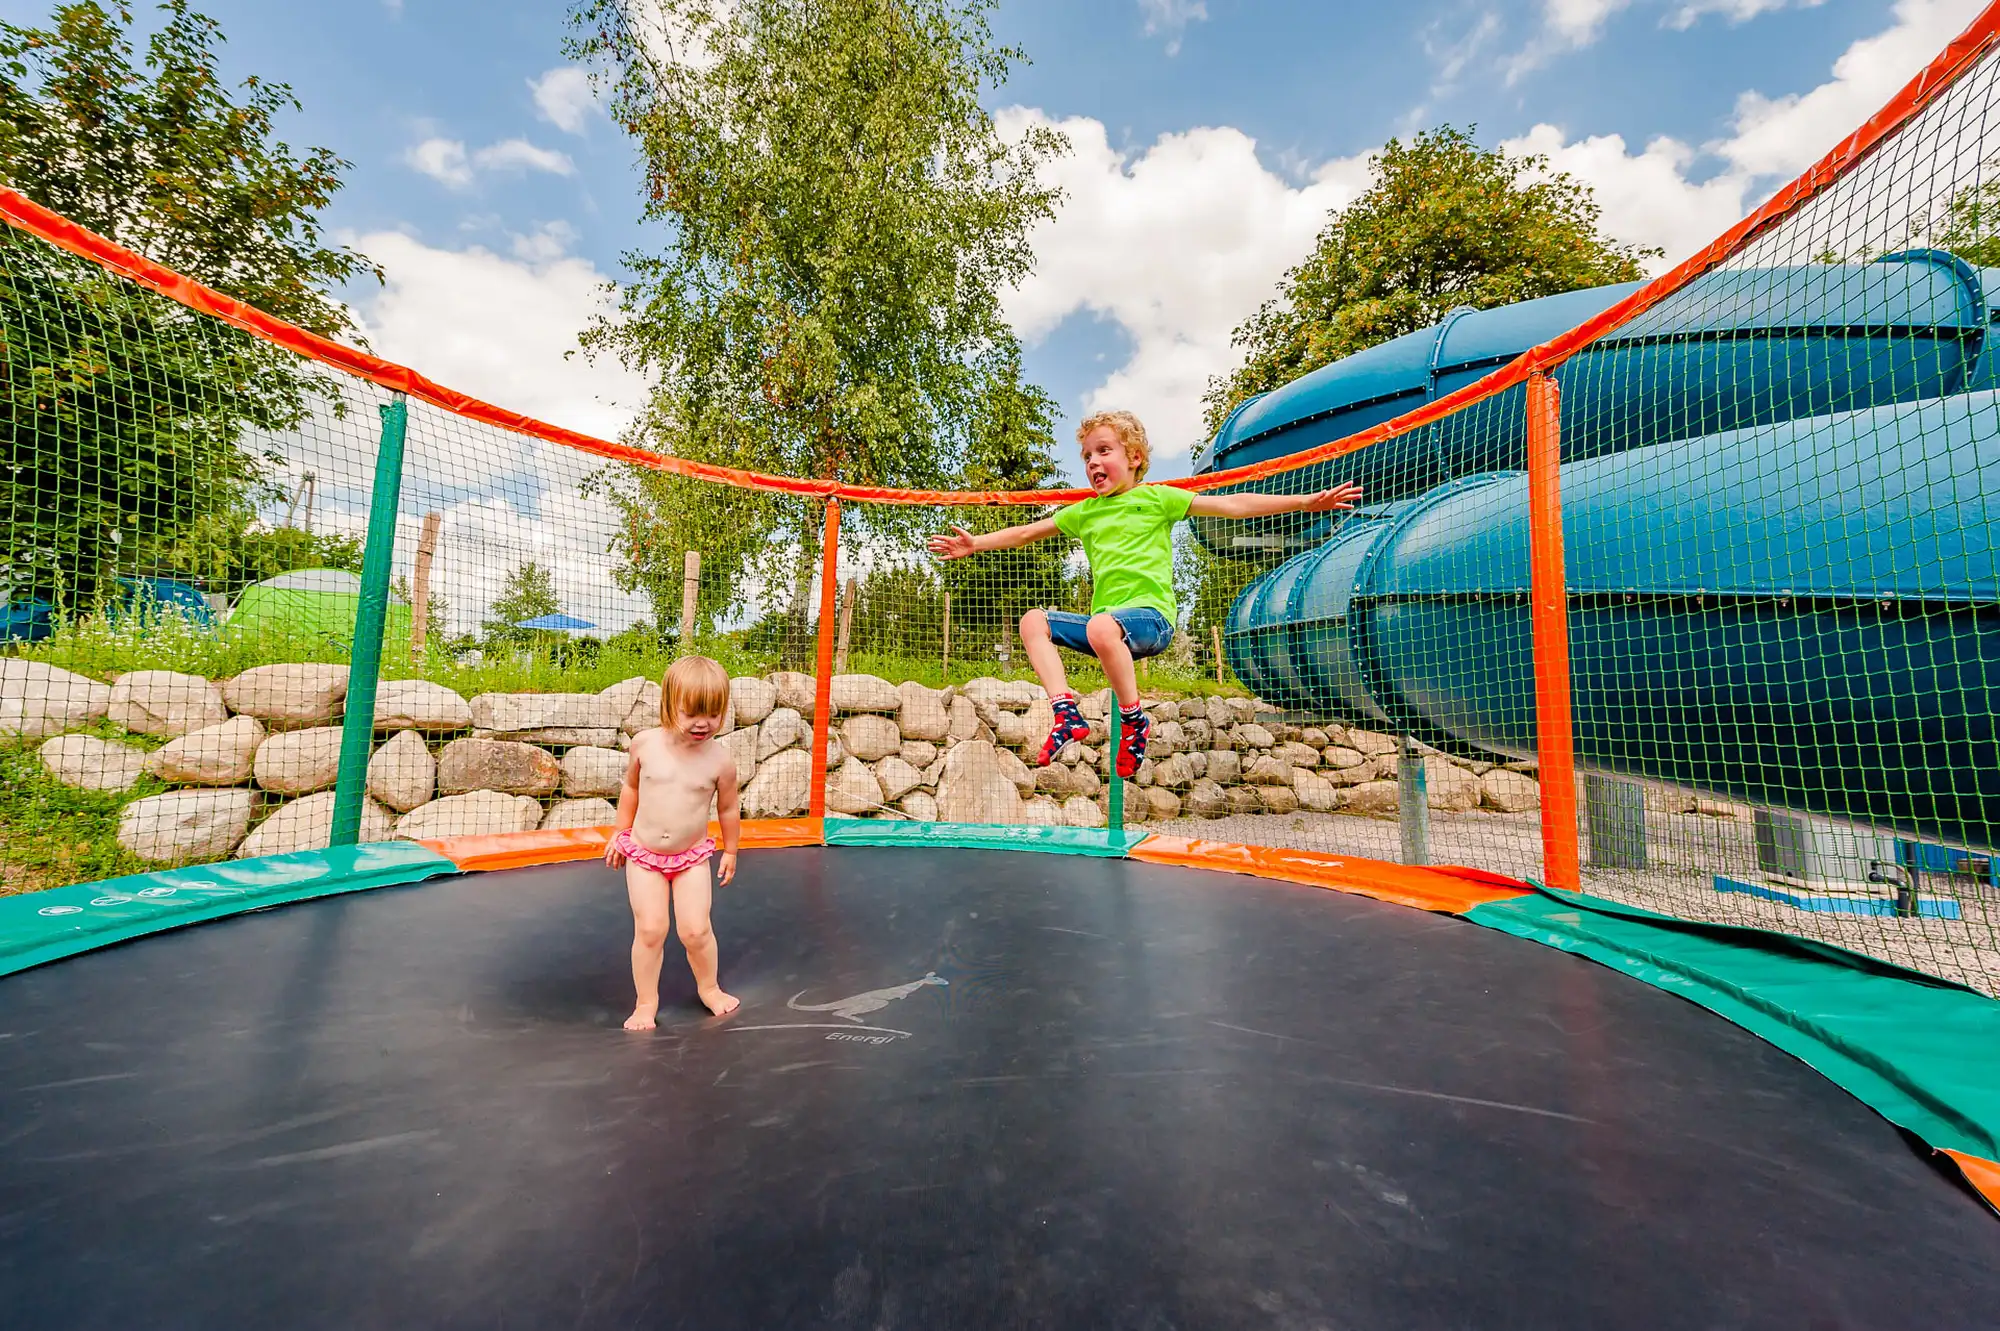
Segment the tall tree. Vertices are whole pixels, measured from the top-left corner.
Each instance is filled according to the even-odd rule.
[[[1455,306],[1485,308],[1641,277],[1643,260],[1659,252],[1622,245],[1599,232],[1600,210],[1588,185],[1550,167],[1543,156],[1480,148],[1470,130],[1446,126],[1417,134],[1409,143],[1393,139],[1372,158],[1374,182],[1353,204],[1332,215],[1308,259],[1285,274],[1280,291],[1234,332],[1233,344],[1244,349],[1244,362],[1230,374],[1212,379],[1205,397],[1207,430],[1211,437],[1237,404],[1341,357],[1436,322]]]
[[[615,314],[585,334],[587,350],[612,352],[653,379],[653,397],[636,435],[662,452],[762,470],[888,486],[949,485],[965,461],[1015,341],[1000,312],[1000,293],[1030,269],[1029,228],[1052,213],[1057,194],[1036,182],[1036,167],[1065,144],[1044,127],[1005,141],[980,102],[1021,53],[994,43],[978,0],[581,0],[572,52],[604,71],[613,115],[638,142],[645,170],[645,218],[667,227],[664,248],[626,257],[634,276]],[[700,527],[703,505],[727,506],[741,556],[789,594],[798,651],[817,539],[816,505],[766,498],[717,501],[712,488],[636,481],[668,505],[659,517],[671,529]],[[859,533],[904,534],[894,515],[867,509],[852,515]],[[717,578],[740,588],[750,580],[725,560]]]
[[[481,629],[489,647],[536,646],[551,638],[561,638],[559,631],[520,628],[521,623],[557,613],[561,608],[550,571],[531,560],[516,567],[507,577],[499,594],[492,603]]]
[[[323,383],[291,357],[11,231],[0,242],[0,386],[15,425],[0,448],[0,578],[7,588],[87,607],[112,569],[141,570],[213,563],[216,554],[194,548],[203,532],[226,545],[250,519],[252,494],[265,459],[241,446],[250,430],[274,435],[300,422]],[[60,5],[46,28],[0,23],[0,182],[88,227],[211,286],[326,335],[352,335],[351,316],[326,288],[377,271],[362,255],[324,243],[317,218],[347,165],[322,148],[299,156],[274,137],[276,116],[299,105],[286,86],[250,78],[234,93],[217,75],[218,26],[180,0],[161,5],[166,20],[136,59],[129,36],[132,9],[87,1]]]

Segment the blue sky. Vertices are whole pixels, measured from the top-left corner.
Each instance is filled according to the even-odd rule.
[[[1029,371],[1056,393],[1067,417],[1117,401],[1151,419],[1164,456],[1185,457],[1204,379],[1229,367],[1228,332],[1306,250],[1326,213],[1361,187],[1365,156],[1392,135],[1444,122],[1477,123],[1482,139],[1538,147],[1598,185],[1614,233],[1684,254],[1843,135],[1976,11],[1974,0],[1412,0],[1396,5],[1280,0],[1007,0],[992,14],[997,33],[1032,57],[991,104],[1066,125],[1079,149],[1057,172],[1072,201],[1037,243],[1041,269],[1010,306],[1029,345]],[[658,241],[638,226],[632,150],[562,70],[563,4],[479,0],[204,0],[227,34],[230,70],[290,81],[306,105],[285,133],[335,150],[355,163],[328,220],[389,267],[389,289],[353,291],[379,349],[472,392],[601,433],[617,429],[639,389],[613,366],[587,371],[558,359],[591,307],[591,282],[619,274],[621,253]],[[0,12],[17,21],[44,16],[49,4],[0,0]]]

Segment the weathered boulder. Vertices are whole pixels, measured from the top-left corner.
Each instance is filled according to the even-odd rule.
[[[1222,817],[1228,810],[1228,798],[1224,787],[1211,779],[1203,778],[1195,781],[1189,790],[1185,805],[1188,812],[1196,816],[1207,818]]]
[[[774,754],[762,762],[753,778],[741,793],[741,812],[745,818],[782,818],[798,816],[807,811],[810,793],[811,755],[797,748],[789,748]]]
[[[1013,823],[1020,820],[1021,797],[991,741],[968,739],[951,748],[944,758],[944,769],[938,780],[937,799],[941,821],[972,823]]]
[[[157,863],[203,862],[226,858],[247,834],[256,802],[255,792],[240,788],[181,790],[140,799],[125,807],[120,816],[117,837],[122,847],[140,858]]]
[[[1293,768],[1293,791],[1299,804],[1309,810],[1324,813],[1334,812],[1340,805],[1341,799],[1340,788],[1322,776],[1302,768]]]
[[[920,789],[922,781],[922,771],[894,754],[881,759],[874,767],[874,776],[881,790],[881,798],[884,803],[895,803],[911,792]]]
[[[773,687],[775,707],[788,708],[804,716],[812,716],[815,707],[816,683],[811,675],[789,671],[778,671],[767,677],[769,684]]]
[[[1033,769],[1034,791],[1057,797],[1065,797],[1075,792],[1070,775],[1074,769],[1069,765],[1058,762],[1045,767]]]
[[[1436,811],[1463,812],[1478,808],[1483,795],[1483,786],[1479,777],[1439,753],[1423,757],[1429,808]]]
[[[1180,817],[1182,808],[1181,797],[1174,792],[1155,785],[1144,790],[1144,816],[1147,821],[1166,821]]]
[[[1191,719],[1184,719],[1180,722],[1186,751],[1206,751],[1214,746],[1215,728],[1206,720],[1198,717]]]
[[[1157,759],[1177,754],[1186,748],[1186,738],[1184,730],[1178,721],[1156,721],[1149,736],[1147,750],[1150,755]]]
[[[1079,711],[1088,720],[1103,721],[1107,717],[1111,694],[1108,688],[1079,695]]]
[[[874,762],[897,752],[902,745],[902,737],[895,722],[885,716],[873,714],[850,715],[841,728],[841,736],[847,753],[865,762]]]
[[[1138,785],[1144,787],[1154,785],[1156,763],[1149,757],[1141,760],[1132,780]]]
[[[1228,812],[1238,815],[1259,813],[1264,811],[1264,806],[1255,787],[1245,785],[1230,787],[1227,792]]]
[[[859,758],[850,756],[838,768],[829,771],[826,786],[827,808],[833,812],[856,815],[875,812],[884,803],[883,791],[874,774]]]
[[[396,838],[416,840],[509,833],[531,830],[539,826],[543,816],[542,804],[532,796],[512,795],[495,790],[482,789],[435,799],[403,815],[394,825]]]
[[[148,755],[140,749],[86,735],[62,735],[49,738],[39,748],[38,755],[45,769],[57,780],[82,790],[121,792],[131,789],[146,770]]]
[[[461,738],[446,745],[438,758],[438,789],[446,796],[486,790],[519,796],[547,796],[555,793],[562,779],[562,769],[553,754],[527,742],[480,738]]]
[[[0,736],[15,736],[27,740],[40,739],[89,725],[105,717],[111,704],[113,688],[88,677],[36,661],[0,657]]]
[[[485,693],[471,699],[472,725],[482,738],[562,745],[581,744],[613,747],[623,718],[615,701],[598,694],[576,693],[525,694],[517,693]]]
[[[1035,682],[1023,680],[1002,680],[990,677],[978,677],[961,686],[959,691],[974,701],[999,709],[1017,710],[1025,708],[1044,696],[1040,686]]]
[[[1074,766],[1085,761],[1088,750],[1083,743],[1076,741],[1069,741],[1057,752],[1054,762]]]
[[[1243,777],[1245,784],[1289,788],[1292,782],[1292,769],[1289,765],[1270,755],[1263,755],[1255,758]]]
[[[1050,703],[1046,697],[1040,697],[1030,704],[1022,714],[1022,721],[1024,736],[1021,748],[1024,756],[1031,758],[1038,755],[1041,747],[1054,726],[1054,713]]]
[[[730,680],[731,702],[738,725],[751,725],[763,721],[777,704],[777,688],[769,682],[755,677],[735,677]]]
[[[754,724],[731,731],[718,741],[731,752],[735,763],[739,791],[750,782],[756,771],[758,746],[761,741],[761,726]]]
[[[977,706],[970,698],[959,696],[952,699],[949,705],[947,738],[963,741],[977,739],[982,725]]]
[[[897,756],[920,771],[928,767],[937,760],[939,753],[937,746],[929,741],[906,739],[899,748]]]
[[[1333,740],[1326,729],[1309,726],[1301,729],[1299,737],[1299,742],[1312,747],[1317,750],[1322,750],[1332,744]]]
[[[756,749],[757,761],[761,763],[778,752],[811,742],[811,728],[800,712],[788,706],[781,706],[774,709],[760,725]]]
[[[996,743],[1004,747],[1018,749],[1027,742],[1028,732],[1020,713],[1009,711],[1000,711],[997,716],[997,723],[994,727]]]
[[[549,807],[540,824],[542,829],[562,829],[596,827],[608,825],[614,822],[616,817],[616,806],[606,799],[593,797],[561,800]]]
[[[1291,786],[1260,786],[1255,789],[1262,804],[1264,812],[1274,814],[1287,814],[1295,812],[1300,806],[1300,802]]]
[[[616,713],[620,718],[617,728],[622,735],[633,735],[661,724],[661,684],[644,676],[634,676],[611,686],[598,695],[605,700],[607,714]],[[726,713],[723,734],[733,728],[733,718]]]
[[[945,694],[912,681],[899,686],[898,728],[905,740],[933,742],[945,740],[949,732],[950,718]]]
[[[1179,721],[1181,717],[1180,704],[1172,699],[1145,703],[1146,710],[1157,721]]]
[[[1176,753],[1158,762],[1152,770],[1152,787],[1178,792],[1191,786],[1198,776],[1189,755]]]
[[[425,680],[383,680],[378,684],[374,712],[374,727],[377,731],[412,729],[428,733],[440,733],[466,729],[472,725],[471,705],[453,689]]]
[[[1396,781],[1374,780],[1357,785],[1347,790],[1342,801],[1343,812],[1371,817],[1394,819],[1399,816],[1399,791]]]
[[[1259,724],[1252,723],[1236,727],[1229,733],[1236,748],[1240,750],[1266,750],[1272,748],[1278,741],[1268,728]]]
[[[898,807],[911,820],[929,822],[937,820],[937,806],[934,797],[925,791],[920,790],[911,792],[902,798]]]
[[[329,726],[282,732],[268,737],[257,747],[252,766],[257,786],[281,795],[302,795],[333,786],[337,780],[342,734],[341,728]]]
[[[1240,781],[1242,772],[1241,758],[1234,751],[1219,749],[1207,753],[1207,778],[1224,786],[1235,784]]]
[[[244,839],[235,851],[235,858],[243,859],[326,848],[331,841],[336,795],[331,791],[322,791],[282,804]],[[389,840],[394,832],[390,813],[374,801],[364,798],[359,829],[359,841],[375,842]]]
[[[175,737],[225,721],[230,716],[219,689],[202,676],[159,670],[131,672],[118,677],[112,685],[107,713],[110,720],[135,733],[156,736]]]
[[[1018,823],[1034,826],[1064,826],[1062,807],[1055,799],[1039,796],[1023,803]]]
[[[1480,777],[1482,803],[1487,807],[1502,812],[1515,813],[1532,811],[1539,807],[1539,785],[1535,780],[1519,773],[1495,767]]]
[[[1013,783],[1024,799],[1033,793],[1035,785],[1035,774],[1014,752],[1003,749],[997,749],[997,759],[1001,769]]]
[[[1321,761],[1329,769],[1342,770],[1368,766],[1370,758],[1358,750],[1343,746],[1324,746],[1320,752]]]
[[[830,679],[830,700],[832,709],[836,714],[881,713],[898,712],[902,705],[902,697],[896,686],[876,676],[865,674],[838,674]]]
[[[1104,783],[1094,768],[1086,764],[1080,764],[1070,769],[1070,782],[1072,790],[1078,795],[1087,798],[1094,799],[1104,790]]]
[[[618,750],[592,746],[578,746],[569,749],[560,761],[561,789],[564,796],[573,799],[597,797],[617,797],[622,786],[628,763],[628,755]]]
[[[255,716],[243,715],[178,737],[147,757],[146,770],[163,781],[180,785],[234,786],[252,779],[256,754],[268,737],[265,725]],[[338,745],[333,748],[337,765]],[[338,736],[337,728],[328,727]]]
[[[1318,766],[1322,758],[1320,749],[1300,742],[1281,742],[1272,752],[1273,757],[1292,767],[1310,769]]]
[[[1096,828],[1105,826],[1107,821],[1104,813],[1092,799],[1079,795],[1071,797],[1062,804],[1062,812],[1065,825],[1080,828]]]
[[[1350,727],[1346,732],[1346,747],[1353,749],[1368,757],[1377,757],[1383,755],[1394,755],[1398,748],[1398,741],[1393,736]]]
[[[1227,699],[1216,697],[1209,697],[1203,701],[1204,717],[1217,733],[1225,732],[1236,724],[1236,716]]]
[[[349,667],[341,664],[298,663],[265,665],[249,669],[221,685],[221,698],[232,712],[261,719],[269,729],[278,730],[324,725],[341,717],[349,683]]]
[[[1176,755],[1184,758],[1196,778],[1207,777],[1208,752],[1196,750],[1182,755]]]
[[[397,732],[371,756],[367,774],[367,791],[374,799],[398,813],[407,812],[431,800],[436,790],[437,763],[419,731],[405,729]]]

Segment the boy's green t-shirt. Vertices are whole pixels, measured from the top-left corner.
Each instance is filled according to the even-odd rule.
[[[1122,493],[1088,498],[1060,510],[1054,518],[1057,529],[1082,543],[1093,577],[1092,613],[1142,607],[1157,609],[1172,623],[1178,618],[1173,586],[1172,525],[1188,515],[1193,497],[1189,491],[1160,485],[1139,485]]]

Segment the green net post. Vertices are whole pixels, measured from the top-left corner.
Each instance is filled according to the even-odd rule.
[[[1115,833],[1124,830],[1124,779],[1117,774],[1116,757],[1119,750],[1121,730],[1121,714],[1119,702],[1114,691],[1110,694],[1107,710],[1108,735],[1106,749],[1109,760],[1107,764],[1108,792],[1107,822],[1110,830]]]
[[[351,845],[358,842],[373,731],[373,718],[383,638],[387,619],[391,568],[399,504],[408,413],[405,399],[399,393],[393,402],[381,406],[382,432],[373,485],[351,659],[330,844]]]

